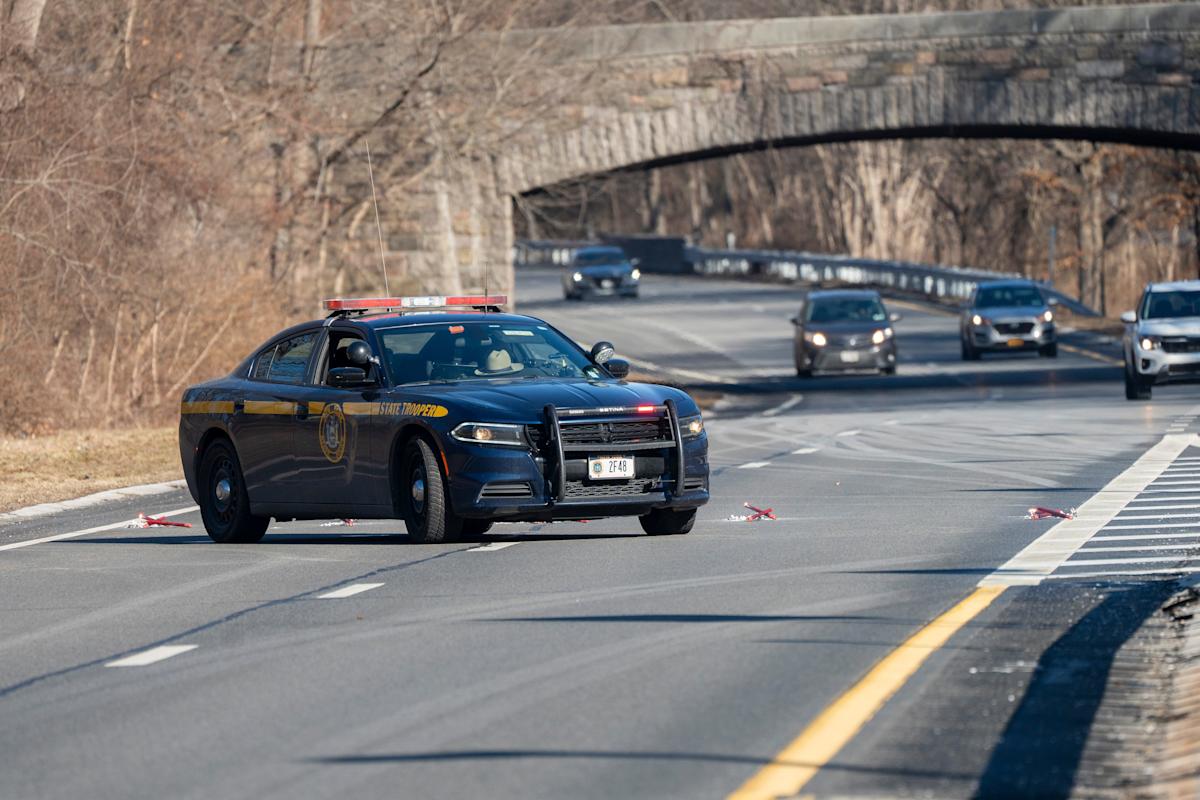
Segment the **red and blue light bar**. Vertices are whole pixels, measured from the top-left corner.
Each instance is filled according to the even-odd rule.
[[[353,311],[363,311],[381,309],[424,309],[462,307],[486,307],[507,305],[509,298],[505,295],[477,295],[475,296],[421,296],[358,298],[340,298],[326,299],[323,304],[326,310],[334,312]]]

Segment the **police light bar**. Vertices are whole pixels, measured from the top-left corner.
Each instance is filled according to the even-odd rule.
[[[482,295],[478,296],[419,296],[372,298],[343,298],[325,299],[324,308],[329,311],[359,311],[375,309],[416,308],[480,307],[501,306],[508,304],[507,295]]]

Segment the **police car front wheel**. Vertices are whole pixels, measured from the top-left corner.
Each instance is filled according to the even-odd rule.
[[[640,516],[639,520],[644,531],[650,535],[677,535],[689,533],[694,524],[697,513],[696,509],[675,510],[667,509],[657,509],[645,515]]]
[[[456,540],[462,532],[463,520],[455,514],[450,506],[445,483],[436,454],[430,444],[423,439],[417,437],[406,445],[402,462],[403,466],[400,477],[406,527],[411,540],[420,543],[437,543]]]
[[[252,543],[260,540],[266,532],[271,518],[251,515],[249,501],[239,461],[231,443],[220,440],[213,443],[206,449],[202,458],[199,472],[201,484],[200,506],[202,519],[209,537],[218,543]]]

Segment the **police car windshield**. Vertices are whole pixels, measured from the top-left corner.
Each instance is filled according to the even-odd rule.
[[[606,250],[595,250],[579,251],[574,258],[574,265],[581,267],[612,265],[621,265],[627,260],[623,251],[618,249],[608,249]]]
[[[557,378],[601,378],[605,375],[572,344],[547,326],[535,323],[498,323],[483,320],[476,322],[407,325],[379,330],[386,368],[395,385],[434,382],[452,382],[495,379]]]
[[[1200,316],[1200,291],[1160,291],[1147,293],[1143,304],[1142,319],[1153,319],[1183,317],[1195,317]]]
[[[1040,307],[1046,304],[1040,290],[1030,286],[1002,286],[1000,287],[983,287],[978,290],[975,304],[975,308],[1016,307]]]
[[[879,299],[869,297],[843,297],[839,298],[821,298],[810,303],[808,311],[808,322],[847,322],[851,321],[874,322],[886,321],[887,315]]]

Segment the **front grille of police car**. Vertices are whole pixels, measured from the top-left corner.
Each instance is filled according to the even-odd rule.
[[[565,485],[565,492],[564,499],[603,499],[607,498],[639,496],[651,492],[659,482],[655,479],[636,479],[620,481],[600,481],[566,480]]]
[[[1162,339],[1162,350],[1167,353],[1193,353],[1200,352],[1200,338],[1194,337],[1174,337]]]
[[[623,422],[571,423],[561,423],[562,440],[564,445],[598,445],[602,446],[659,442],[669,445],[673,440],[670,432],[669,421],[664,419]]]

